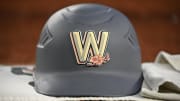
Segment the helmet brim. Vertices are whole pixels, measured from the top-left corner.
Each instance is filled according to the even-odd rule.
[[[131,74],[123,72],[112,72],[114,73],[107,72],[109,73],[104,72],[88,71],[76,71],[74,72],[56,72],[48,74],[49,73],[36,73],[36,77],[35,84],[35,90],[40,93],[43,94],[53,96],[101,96],[116,97],[132,95],[136,94],[140,91],[143,77],[138,73],[131,73]]]

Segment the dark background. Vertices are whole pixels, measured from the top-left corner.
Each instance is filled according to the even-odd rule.
[[[38,40],[41,30],[44,24],[51,14],[52,15],[55,11],[72,4],[91,2],[103,4],[113,7],[119,10],[128,16],[134,26],[138,36],[142,52],[142,62],[149,61],[153,61],[156,55],[160,50],[164,50],[171,53],[180,53],[180,0],[1,0],[0,3],[0,64],[30,64],[35,63],[35,56],[36,44]]]

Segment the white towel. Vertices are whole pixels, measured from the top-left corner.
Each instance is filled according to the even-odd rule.
[[[157,55],[157,56],[155,60],[155,63],[167,64],[171,65],[171,67],[177,71],[179,71],[180,73],[180,54],[172,55],[166,52],[162,51]]]
[[[180,101],[180,55],[171,55],[167,53],[162,51],[157,56],[154,63],[144,63],[142,66],[143,73],[144,79],[144,83],[141,92],[141,96],[150,98],[166,100],[176,100]]]

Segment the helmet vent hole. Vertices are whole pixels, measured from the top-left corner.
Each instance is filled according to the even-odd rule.
[[[125,40],[126,38],[129,43],[133,48],[137,48],[138,46],[138,44],[137,39],[135,35],[136,35],[131,26],[128,31],[124,36]]]
[[[134,41],[131,34],[130,34],[128,38],[129,43],[134,46],[135,46]]]
[[[134,47],[136,47],[137,46],[135,40],[134,36],[131,34],[133,33],[129,34],[127,38],[130,44]]]
[[[52,39],[52,34],[50,34],[50,33],[47,29],[44,34],[41,38],[38,45],[39,48],[44,48]]]

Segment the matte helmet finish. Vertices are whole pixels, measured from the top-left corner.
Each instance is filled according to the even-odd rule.
[[[93,4],[77,4],[62,9],[53,14],[47,22],[44,27],[40,36],[40,39],[37,46],[36,63],[36,68],[34,74],[35,90],[40,93],[53,96],[123,96],[135,94],[140,90],[142,82],[141,61],[140,50],[134,29],[129,21],[123,14],[116,10],[112,8],[103,5]]]

